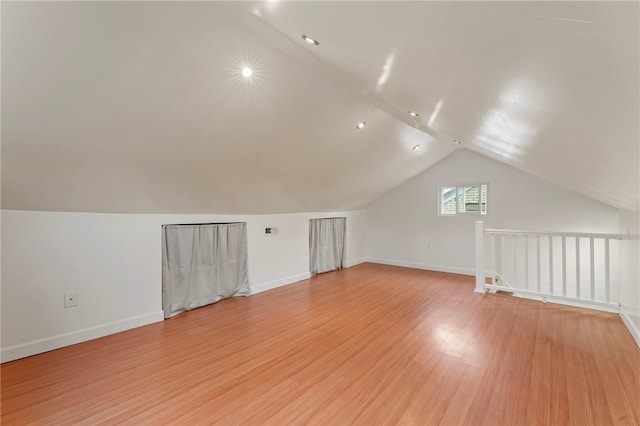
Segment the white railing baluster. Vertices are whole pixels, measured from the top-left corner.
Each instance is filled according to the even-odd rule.
[[[610,246],[610,241],[609,237],[604,239],[605,247],[605,284],[606,302],[610,302],[610,249],[609,244]]]
[[[492,234],[491,237],[491,260],[492,280],[492,284],[495,285],[496,283],[496,252],[495,235]]]
[[[563,296],[566,296],[566,278],[567,274],[566,273],[566,237],[562,235],[562,292]]]
[[[594,238],[590,236],[590,300],[595,301],[595,270],[594,268],[595,262]]]
[[[525,270],[525,288],[529,290],[529,267],[528,269],[529,263],[529,244],[528,235],[524,235],[525,249],[525,264],[524,262]]]
[[[581,238],[577,237],[575,238],[576,242],[576,295],[577,299],[580,299],[581,282],[580,277],[580,239]]]
[[[550,278],[549,285],[550,289],[549,293],[552,294],[554,293],[553,288],[553,236],[549,235],[548,239],[549,243],[549,280]]]
[[[504,235],[502,236],[501,237],[501,270],[502,284],[505,285],[508,280],[507,279],[506,274],[507,276],[506,260],[505,239]]]
[[[536,276],[537,282],[537,291],[540,292],[541,290],[541,269],[540,262],[541,258],[540,241],[540,235],[536,235],[536,243],[537,257],[536,255],[537,263],[537,272]]]
[[[513,245],[513,255],[514,263],[513,261],[514,267],[514,274],[513,278],[512,287],[514,287],[518,286],[519,279],[518,278],[518,258],[517,245],[518,247],[517,240],[517,235],[513,235],[512,237]]]

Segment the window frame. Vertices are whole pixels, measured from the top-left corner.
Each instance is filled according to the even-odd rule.
[[[481,182],[483,183],[461,184],[457,184],[439,185],[437,193],[437,212],[438,216],[447,217],[453,217],[461,215],[488,216],[489,212],[489,182]],[[478,211],[469,211],[459,212],[460,204],[458,193],[461,188],[468,188],[471,187],[479,187]],[[445,188],[454,188],[455,209],[453,213],[442,213],[442,190]],[[485,203],[486,205],[484,214],[482,212],[482,186],[486,186],[486,190]]]

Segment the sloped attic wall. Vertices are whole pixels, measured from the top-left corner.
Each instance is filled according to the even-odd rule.
[[[2,208],[20,210],[105,212],[111,213],[260,214],[364,209],[372,200],[430,166],[456,148],[454,144],[440,142],[372,105],[358,91],[325,77],[299,59],[311,57],[305,45],[297,45],[281,35],[269,38],[264,24],[249,12],[250,2],[2,2]],[[241,76],[243,66],[251,66],[255,72],[249,81]],[[364,130],[354,128],[361,119],[368,123]],[[419,152],[410,149],[417,144],[423,145]]]
[[[268,1],[158,2],[6,2],[2,2],[2,200],[4,209],[152,213],[206,213],[253,214],[360,209],[409,178],[421,172],[455,149],[454,139],[461,140],[464,146],[619,208],[638,209],[638,2],[272,2]],[[322,42],[312,47],[299,36],[307,31]],[[248,81],[239,74],[243,66],[254,67],[254,78]],[[364,131],[356,131],[355,122],[367,121]]]

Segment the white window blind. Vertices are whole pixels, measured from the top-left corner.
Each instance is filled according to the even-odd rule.
[[[485,215],[487,214],[488,194],[488,184],[479,184],[477,185],[451,186],[441,186],[439,192],[439,215],[450,216],[467,213]]]

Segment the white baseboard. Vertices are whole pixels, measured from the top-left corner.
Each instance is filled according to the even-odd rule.
[[[367,256],[366,261],[371,263],[375,263],[388,265],[435,271],[475,276],[475,269],[471,268],[467,268],[448,266],[427,264],[397,260],[368,257]]]
[[[272,289],[310,278],[311,274],[308,272],[299,274],[267,282],[252,286],[251,295],[259,293]]]
[[[162,310],[151,313],[109,323],[33,341],[4,348],[0,352],[0,362],[7,362],[49,351],[116,333],[157,322],[163,321],[164,317]]]
[[[257,294],[262,292],[283,286],[311,278],[311,274],[308,272],[266,282],[253,286],[252,285],[251,295]],[[344,267],[347,268],[366,262],[366,258],[362,258],[345,262]]]
[[[557,304],[567,306],[600,311],[604,312],[615,313],[619,313],[620,309],[617,307],[613,307],[591,304],[587,302],[583,303],[576,301],[572,301],[554,298],[553,296],[547,296],[547,303]],[[521,294],[518,294],[516,289],[513,296],[525,299],[532,300],[544,303],[541,297]]]
[[[640,332],[629,316],[626,310],[621,306],[619,311],[619,315],[634,339],[637,345],[640,347]]]
[[[349,268],[355,266],[359,264],[364,263],[367,261],[366,258],[361,258],[353,260],[348,260],[344,262],[344,266],[345,268]]]

